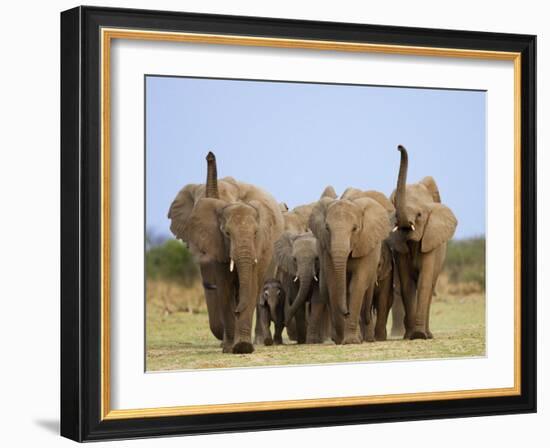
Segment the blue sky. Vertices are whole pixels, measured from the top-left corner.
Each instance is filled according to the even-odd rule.
[[[333,85],[259,81],[203,79],[146,76],[146,229],[154,235],[169,235],[168,207],[177,193],[186,183],[204,183],[206,176],[205,154],[211,149],[217,156],[219,177],[229,175],[267,190],[279,201],[284,201],[291,207],[316,200],[326,185],[332,184],[339,195],[349,186],[364,189],[375,189],[390,195],[395,186],[399,162],[398,144],[403,144],[409,151],[409,184],[427,175],[433,176],[438,184],[443,202],[452,208],[459,221],[455,238],[485,235],[486,92],[392,87]]]

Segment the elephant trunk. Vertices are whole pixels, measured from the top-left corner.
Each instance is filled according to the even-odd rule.
[[[239,284],[239,290],[238,303],[235,312],[238,314],[245,311],[250,305],[255,303],[255,293],[253,285],[254,281],[254,261],[255,259],[251,251],[236,251],[235,264],[237,269]]]
[[[308,272],[306,273],[300,273],[298,276],[300,281],[300,285],[298,293],[294,301],[288,310],[288,314],[285,319],[287,323],[292,319],[298,310],[305,302],[309,294],[312,284],[313,272]]]
[[[206,157],[207,163],[207,171],[206,194],[206,198],[212,198],[219,199],[218,185],[217,176],[217,168],[215,155],[210,151]]]
[[[334,272],[335,282],[335,290],[336,294],[331,294],[330,302],[340,311],[343,316],[349,316],[349,311],[347,305],[347,265],[348,257],[350,252],[349,235],[345,235],[335,231],[332,236],[332,240],[330,252],[332,260],[332,264]]]
[[[407,150],[403,146],[399,145],[398,148],[401,154],[400,166],[397,183],[395,202],[396,208],[396,213],[397,225],[400,227],[408,227],[409,225],[405,210],[406,204],[406,186],[408,166],[408,157]]]

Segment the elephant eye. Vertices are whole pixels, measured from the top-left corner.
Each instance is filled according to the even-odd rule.
[[[354,225],[352,231],[353,229],[353,233],[354,232],[358,230],[358,226],[356,225]]]
[[[327,224],[326,223],[325,227],[327,231],[330,231],[329,225]]]
[[[420,218],[422,215],[422,213],[420,212],[417,213],[417,218]]]

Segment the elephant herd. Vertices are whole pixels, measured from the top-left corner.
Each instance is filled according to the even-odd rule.
[[[302,343],[320,343],[331,339],[337,344],[358,344],[364,341],[385,340],[387,319],[393,304],[393,328],[407,339],[430,339],[430,307],[435,286],[445,260],[447,243],[454,234],[458,222],[452,211],[442,203],[436,182],[429,175],[416,184],[407,184],[408,156],[406,148],[398,146],[401,156],[396,189],[389,198],[380,192],[348,188],[339,198],[331,186],[326,188],[318,201],[289,210],[284,203],[279,204],[272,195],[255,186],[227,177],[218,180],[216,158],[211,151],[207,156],[207,184],[188,184],[178,193],[169,210],[170,228],[175,237],[185,242],[199,263],[211,332],[222,341],[223,353],[252,353],[254,349],[252,335],[253,319],[256,312],[254,344],[282,344],[282,333],[285,328],[289,339]]]

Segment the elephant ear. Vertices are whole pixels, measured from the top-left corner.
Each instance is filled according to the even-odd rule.
[[[275,243],[274,248],[274,257],[277,264],[278,268],[293,276],[296,275],[296,265],[292,256],[293,244],[295,237],[292,233],[288,232],[284,232]]]
[[[432,196],[434,202],[439,203],[441,203],[441,199],[440,195],[439,190],[435,181],[432,176],[425,176],[420,182],[420,184],[424,185],[428,190]]]
[[[337,198],[337,195],[333,187],[334,186],[328,185],[324,190],[321,195],[320,199],[326,198],[335,199]]]
[[[432,209],[426,223],[421,245],[421,251],[425,253],[433,250],[453,237],[457,224],[457,219],[451,210],[446,206],[442,204],[436,204]]]
[[[329,236],[326,227],[325,218],[326,220],[326,211],[328,207],[334,200],[330,198],[326,197],[318,201],[313,208],[311,214],[309,218],[308,225],[311,230],[317,239],[322,249],[327,249],[329,246]]]
[[[195,195],[197,190],[200,185],[196,184],[189,184],[179,191],[176,197],[170,206],[167,217],[171,220],[170,229],[175,237],[184,241],[187,241],[187,236],[184,230],[192,212],[195,202]]]
[[[390,221],[386,209],[376,201],[370,198],[362,198],[352,202],[361,207],[363,213],[361,229],[359,229],[352,248],[352,257],[356,258],[365,256],[380,244],[387,237],[390,232]]]
[[[201,253],[207,255],[216,261],[220,262],[224,262],[228,261],[228,252],[226,248],[224,236],[221,232],[219,217],[222,210],[227,204],[226,202],[218,199],[208,198],[201,198],[196,204],[184,228],[184,233],[187,241],[191,249],[194,253]]]

